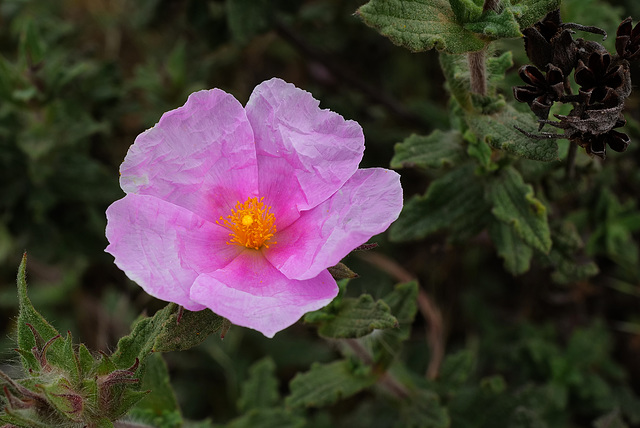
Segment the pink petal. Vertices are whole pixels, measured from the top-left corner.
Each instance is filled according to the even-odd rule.
[[[163,300],[177,303],[190,310],[200,310],[205,307],[189,298],[189,291],[194,281],[201,272],[215,270],[229,263],[240,251],[240,247],[233,245],[227,245],[228,231],[203,219],[187,209],[174,205],[152,196],[130,194],[110,205],[106,212],[108,221],[106,235],[110,243],[106,251],[114,256],[116,265],[149,294]]]
[[[234,97],[218,89],[192,93],[184,106],[164,114],[157,125],[138,136],[130,149],[121,167],[121,187],[128,193],[151,195],[188,209],[205,219],[215,221],[222,216],[226,217],[238,201],[244,202],[248,196],[257,196],[257,166],[253,133],[243,108]]]
[[[312,208],[325,200],[341,187],[356,171],[364,150],[364,136],[358,123],[344,118],[335,112],[319,109],[319,102],[309,93],[279,79],[274,78],[259,85],[255,88],[246,106],[247,115],[255,135],[258,160],[259,192],[273,208],[279,228],[284,228],[298,217],[298,212]]]
[[[337,283],[326,270],[315,277],[304,281],[290,280],[275,269],[263,256],[260,251],[247,249],[228,265],[217,271],[200,275],[191,287],[191,299],[209,308],[215,313],[227,318],[234,324],[254,329],[271,338],[278,332],[293,324],[304,314],[327,305],[338,293]]]
[[[398,174],[390,170],[379,168],[359,169],[343,187],[326,201],[309,211],[302,213],[299,219],[276,235],[277,244],[269,248],[265,255],[277,269],[289,278],[303,280],[312,278],[325,269],[336,264],[356,247],[366,242],[373,236],[386,230],[398,216],[402,208],[402,190]]]

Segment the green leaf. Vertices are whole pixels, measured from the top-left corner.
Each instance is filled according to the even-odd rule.
[[[511,10],[519,24],[520,28],[523,29],[528,28],[541,19],[548,13],[560,7],[561,0],[512,0]]]
[[[483,2],[478,0],[449,0],[449,3],[455,15],[458,22],[462,24],[469,22],[474,22],[480,19],[482,15],[483,11]]]
[[[391,315],[390,310],[386,303],[382,300],[374,301],[370,295],[365,294],[355,298],[344,298],[339,306],[336,308],[332,318],[321,323],[318,329],[319,334],[323,337],[328,338],[355,338],[364,336],[371,333],[376,329],[390,329],[398,326],[398,321]]]
[[[398,321],[400,327],[391,331],[402,341],[408,339],[410,335],[411,326],[417,313],[417,306],[418,290],[419,286],[416,280],[396,285],[393,291],[382,298],[388,305],[392,313]]]
[[[470,88],[469,67],[468,62],[466,57],[462,55],[457,55],[442,53],[439,56],[440,64],[446,79],[447,84],[447,88],[451,93],[463,112],[474,109],[471,100]],[[464,113],[459,115],[464,117]]]
[[[40,314],[35,310],[27,294],[26,271],[27,256],[25,252],[23,256],[18,272],[17,281],[19,308],[17,327],[18,345],[21,350],[26,351],[21,353],[23,364],[26,370],[32,370],[39,371],[41,367],[35,356],[31,353],[31,349],[36,347],[41,350],[46,342],[59,334],[57,330]],[[50,359],[52,363],[65,363],[57,356],[65,354],[64,353],[62,340],[55,340],[49,347],[46,353],[47,359]],[[30,324],[37,333],[35,337],[33,332],[29,327]]]
[[[218,331],[228,328],[228,320],[214,313],[208,309],[194,312],[185,310],[179,322],[177,320],[178,314],[173,312],[163,324],[154,343],[153,348],[153,352],[165,352],[186,350],[200,344],[210,335]]]
[[[301,428],[306,426],[305,419],[299,416],[294,415],[284,409],[278,408],[260,408],[253,409],[240,417],[235,419],[228,424],[225,428]]]
[[[114,426],[112,422],[107,418],[102,418],[95,423],[95,428],[114,428]]]
[[[456,388],[462,386],[469,378],[474,367],[474,355],[472,351],[465,349],[452,354],[447,355],[443,362],[440,370],[439,379],[440,382],[450,388]]]
[[[253,409],[267,409],[276,405],[280,399],[278,388],[278,380],[275,375],[276,366],[271,357],[265,357],[253,364],[249,370],[249,378],[243,384],[241,390],[241,395],[238,402],[238,409],[244,413]]]
[[[465,153],[462,136],[459,132],[453,130],[444,132],[439,130],[436,130],[427,136],[421,136],[413,134],[402,142],[395,145],[395,154],[391,161],[391,168],[397,169],[404,168],[416,167],[425,169],[430,168],[450,167],[456,165],[459,161],[465,157]]]
[[[77,351],[77,355],[79,367],[82,377],[86,377],[90,373],[93,371],[93,367],[96,365],[96,361],[93,357],[88,349],[84,344],[80,344]]]
[[[535,134],[537,130],[537,120],[532,114],[516,111],[512,106],[508,105],[498,113],[487,115],[476,115],[470,114],[465,117],[469,127],[476,135],[493,147],[519,157],[546,162],[558,160],[558,148],[555,140],[534,140],[526,136],[513,127],[517,126],[524,130]]]
[[[141,389],[151,391],[134,406],[127,414],[136,420],[158,428],[177,428],[183,425],[182,417],[175,394],[171,386],[168,370],[165,362],[160,353],[152,353],[146,359],[146,363],[144,375],[141,384]]]
[[[395,241],[404,241],[421,239],[434,232],[445,229],[462,236],[475,236],[485,225],[484,219],[490,208],[489,204],[485,201],[483,179],[474,174],[475,165],[468,164],[452,170],[442,177],[432,182],[424,196],[416,196],[409,200],[405,205],[398,220],[390,227],[390,238]]]
[[[291,394],[286,399],[286,405],[292,407],[324,407],[335,403],[339,400],[349,397],[374,384],[378,377],[370,371],[368,367],[359,361],[349,360],[341,360],[326,364],[313,363],[310,371],[297,374],[290,383]]]
[[[631,234],[640,227],[639,215],[633,200],[626,204],[621,204],[615,194],[607,188],[603,188],[599,193],[595,208],[592,212],[591,222],[596,226],[585,248],[590,255],[602,254],[619,264],[631,268],[637,264],[639,259],[638,248]]]
[[[380,332],[370,339],[369,343],[372,348],[372,353],[375,363],[379,366],[388,368],[397,356],[401,348],[403,342],[410,337],[411,329],[417,310],[418,291],[419,285],[416,281],[409,282],[396,285],[393,291],[382,299],[388,304],[392,314],[395,316],[399,324],[399,328],[384,330]]]
[[[307,313],[304,317],[304,322],[313,324],[315,323],[319,323],[333,319],[335,312],[337,312],[343,301],[346,291],[350,279],[346,278],[341,280],[337,280],[339,291],[338,295],[326,306],[318,310]]]
[[[584,246],[582,239],[574,224],[567,221],[563,221],[552,226],[553,246],[548,256],[548,261],[555,270],[552,274],[552,278],[556,283],[563,284],[584,280],[595,275],[599,272],[598,266],[591,260],[584,261],[584,256],[579,253]]]
[[[446,428],[450,427],[451,422],[446,408],[441,405],[439,398],[436,394],[430,391],[421,390],[415,394],[403,408],[401,414],[401,421],[395,426],[399,428]]]
[[[19,411],[15,411],[5,408],[5,414],[0,413],[0,422],[4,422],[11,425],[7,428],[12,428],[15,426],[22,428],[51,428],[49,424],[43,423],[31,417],[33,415],[22,415]]]
[[[505,75],[508,69],[509,69],[514,65],[513,60],[513,55],[511,51],[507,51],[498,56],[492,56],[486,59],[487,74],[488,74],[487,78],[489,82],[495,84],[505,79]]]
[[[107,417],[111,420],[117,420],[123,416],[134,406],[147,395],[151,391],[136,391],[129,388],[122,389],[122,394],[118,397],[117,402],[115,405],[110,406],[107,412]]]
[[[169,304],[151,317],[138,319],[134,324],[130,335],[124,337],[119,340],[116,350],[111,357],[114,364],[120,368],[130,367],[137,357],[142,365],[147,355],[152,352],[167,352],[188,349],[201,343],[211,334],[217,331],[228,329],[229,322],[223,318],[206,309],[202,311],[193,312],[184,310],[179,323],[178,321],[179,307],[174,304]]]
[[[463,28],[447,0],[372,0],[359,8],[357,13],[367,25],[372,27],[388,38],[395,44],[415,52],[426,51],[434,48],[448,53],[459,54],[483,49],[488,42],[472,32]]]
[[[39,63],[44,57],[45,48],[41,36],[40,36],[34,20],[32,19],[26,19],[20,35],[20,52],[23,57],[27,59],[29,65],[34,65]]]
[[[495,171],[499,166],[493,162],[492,157],[493,151],[485,141],[478,139],[472,131],[468,130],[467,131],[464,136],[465,140],[469,142],[467,150],[468,155],[476,159],[485,171]]]
[[[512,167],[505,167],[488,183],[487,197],[493,206],[492,213],[499,220],[510,226],[518,237],[530,246],[546,254],[548,253],[552,244],[545,205],[534,197],[532,186],[524,183],[520,174]]]
[[[519,275],[528,271],[530,267],[531,259],[533,255],[533,249],[519,238],[514,229],[505,223],[498,221],[490,222],[489,231],[492,240],[496,247],[498,255],[504,260],[504,268],[513,275]]]
[[[66,379],[62,378],[53,383],[40,385],[41,389],[45,394],[49,403],[59,412],[69,419],[78,422],[82,420],[83,402],[83,397],[77,394],[72,392],[71,387]]]
[[[164,325],[179,308],[176,304],[171,303],[155,313],[153,317],[143,317],[134,322],[131,333],[127,336],[121,338],[118,342],[116,350],[111,357],[114,364],[119,368],[124,368],[132,366],[137,358],[139,359],[141,364],[149,353],[151,353],[155,344],[157,338],[164,329]]]
[[[522,37],[518,23],[510,9],[506,7],[499,14],[494,11],[490,10],[484,13],[478,21],[468,23],[464,24],[464,28],[475,33],[481,34],[491,39],[510,38]]]
[[[258,34],[267,30],[271,25],[273,8],[268,0],[226,0],[227,12],[227,21],[233,38],[240,44],[246,43],[253,37]]]

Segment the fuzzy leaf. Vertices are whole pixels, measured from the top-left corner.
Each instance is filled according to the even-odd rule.
[[[45,394],[50,404],[59,412],[63,414],[72,421],[78,422],[82,421],[81,417],[83,412],[84,402],[83,397],[75,393],[70,389],[70,385],[63,378],[61,381],[51,384],[41,385],[41,388]]]
[[[503,110],[491,115],[467,115],[466,120],[468,125],[475,134],[493,147],[519,157],[546,162],[558,160],[558,148],[555,140],[534,140],[526,136],[513,127],[517,126],[524,130],[535,134],[537,130],[537,119],[531,114],[517,111],[508,104]]]
[[[349,397],[374,384],[378,377],[370,371],[368,367],[364,366],[362,362],[347,360],[341,360],[326,364],[313,363],[310,371],[297,374],[290,383],[291,394],[286,399],[286,405],[292,407],[322,407],[333,404],[339,400]]]
[[[587,278],[596,275],[599,271],[598,266],[592,260],[582,261],[583,257],[576,255],[584,246],[582,239],[574,224],[567,221],[565,221],[552,227],[553,246],[548,256],[548,260],[555,270],[552,274],[552,278],[556,283],[563,284],[585,280]]]
[[[418,289],[419,285],[415,280],[410,282],[404,283],[396,285],[393,291],[385,296],[383,300],[389,305],[391,312],[396,318],[399,324],[399,328],[384,330],[379,334],[372,338],[373,355],[375,362],[383,367],[389,367],[397,355],[401,347],[402,343],[410,337],[411,327],[417,312]]]
[[[391,168],[397,169],[404,168],[416,167],[425,169],[430,168],[450,167],[456,165],[465,155],[462,136],[458,131],[445,131],[436,130],[427,136],[421,136],[413,134],[402,142],[395,145],[395,154],[391,161]]]
[[[541,19],[548,13],[560,7],[561,0],[516,0],[512,2],[511,10],[519,24],[520,28],[523,29],[528,28]]]
[[[478,21],[468,23],[464,24],[464,28],[478,34],[481,34],[491,39],[510,38],[522,37],[519,26],[512,12],[508,8],[504,8],[504,10],[499,14],[493,11],[488,11],[482,15]]]
[[[39,34],[35,21],[32,19],[28,19],[24,23],[20,36],[20,53],[29,60],[29,64],[37,64],[44,58],[45,48],[42,39]]]
[[[145,370],[141,385],[141,389],[151,391],[134,406],[128,414],[136,420],[150,425],[155,427],[170,428],[177,428],[181,426],[183,422],[175,394],[171,386],[167,366],[161,354],[157,353],[152,353],[147,357]]]
[[[259,408],[250,410],[249,412],[234,420],[224,427],[229,428],[271,428],[275,427],[280,428],[301,428],[306,426],[305,420],[299,416],[294,415],[286,410],[279,408]]]
[[[79,367],[82,376],[87,376],[93,369],[94,365],[96,365],[96,361],[93,357],[88,349],[84,344],[80,344],[77,351],[77,355]]]
[[[520,174],[512,167],[505,167],[488,184],[487,197],[493,206],[492,212],[497,219],[510,226],[517,236],[530,246],[546,254],[550,251],[552,244],[545,205],[534,197],[532,186],[524,183]]]
[[[120,418],[126,414],[129,410],[147,395],[151,391],[136,391],[129,388],[122,389],[122,394],[118,398],[116,404],[109,407],[107,413],[107,417],[111,420],[116,420]]]
[[[450,427],[451,422],[446,408],[441,405],[439,398],[436,394],[430,391],[420,390],[407,404],[402,410],[401,417],[401,421],[395,426],[398,428],[446,428]]]
[[[177,305],[172,303],[155,313],[153,317],[148,317],[140,318],[134,322],[131,333],[118,341],[117,348],[111,357],[114,364],[120,368],[132,367],[137,357],[142,363],[146,357],[153,349],[156,339],[163,330],[165,324],[178,309]]]
[[[41,422],[37,420],[32,418],[33,415],[22,414],[22,412],[17,411],[13,411],[5,408],[5,413],[0,415],[0,422],[3,422],[9,424],[9,428],[13,428],[15,426],[21,428],[51,428],[50,425]]]
[[[153,352],[165,352],[186,350],[201,343],[210,335],[222,329],[228,321],[224,318],[215,314],[209,309],[195,312],[189,311],[184,311],[179,323],[177,321],[178,314],[174,313],[165,321],[156,338],[153,347]]]
[[[364,336],[371,333],[376,329],[388,329],[397,327],[398,321],[391,315],[389,307],[382,300],[374,301],[372,297],[366,293],[356,298],[345,298],[338,307],[332,318],[322,323],[318,328],[318,332],[322,337],[329,338],[355,338]]]
[[[431,183],[425,195],[414,197],[406,203],[398,220],[391,226],[390,233],[391,239],[395,241],[403,241],[421,239],[434,232],[446,229],[459,235],[472,236],[480,231],[485,225],[484,220],[485,214],[490,210],[490,205],[485,201],[483,180],[474,174],[475,165],[470,164],[456,168]]]
[[[107,418],[101,418],[100,420],[95,423],[95,428],[114,428],[114,426],[112,422]]]
[[[447,0],[372,0],[360,7],[357,12],[367,25],[373,27],[396,44],[415,52],[425,51],[435,48],[442,51],[454,54],[459,54],[483,49],[488,42],[472,32],[463,28]]]
[[[454,388],[462,386],[471,375],[474,365],[474,354],[469,350],[465,349],[452,354],[448,355],[444,360],[440,370],[439,379],[443,385]]]
[[[532,248],[522,241],[515,232],[513,228],[506,224],[499,221],[494,221],[490,223],[489,230],[490,235],[493,242],[496,247],[498,255],[504,260],[504,268],[513,275],[519,275],[528,271],[533,253]]]
[[[271,357],[266,357],[253,364],[249,370],[249,377],[243,384],[241,390],[242,390],[238,405],[239,410],[244,413],[253,409],[267,409],[276,405],[280,399],[278,388],[278,380],[274,374],[276,366]]]
[[[23,364],[28,371],[30,369],[38,371],[40,369],[40,365],[36,358],[31,354],[31,349],[36,346],[41,350],[45,342],[58,335],[58,331],[39,313],[34,308],[27,294],[26,269],[27,256],[25,252],[20,265],[17,279],[19,310],[17,326],[18,346],[22,350],[27,352],[21,352]],[[63,359],[57,357],[64,354],[62,340],[56,340],[49,347],[46,354],[47,359],[54,363],[65,363]],[[38,343],[32,331],[28,325],[31,325],[41,338],[42,343]]]
[[[480,19],[482,15],[483,11],[483,5],[481,1],[467,0],[449,0],[449,3],[455,15],[458,22],[461,23],[474,22]]]

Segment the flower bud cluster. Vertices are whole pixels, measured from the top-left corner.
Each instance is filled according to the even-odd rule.
[[[0,370],[0,383],[4,397],[4,405],[0,415],[0,423],[6,423],[2,427],[54,427],[84,428],[113,426],[112,422],[120,418],[138,401],[147,393],[135,390],[139,380],[136,375],[139,365],[138,359],[128,369],[117,369],[106,353],[95,359],[83,344],[74,348],[70,334],[64,339],[58,334],[45,341],[38,331],[31,324],[27,324],[35,340],[35,345],[31,350],[15,349],[21,355],[28,375],[23,379],[14,380]]]
[[[524,30],[526,52],[533,65],[526,65],[520,68],[519,75],[526,85],[513,87],[514,97],[521,102],[526,102],[539,121],[539,131],[546,124],[565,130],[563,134],[548,133],[534,134],[521,131],[532,138],[566,138],[584,148],[588,154],[606,158],[606,146],[617,152],[625,151],[630,141],[627,135],[614,129],[626,124],[622,111],[631,90],[631,80],[628,61],[640,58],[640,24],[632,28],[632,18],[625,19],[618,28],[616,38],[616,54],[610,54],[600,43],[572,37],[575,29],[603,35],[606,39],[606,32],[599,28],[561,22],[559,9],[548,14],[533,26]],[[568,115],[553,115],[559,120],[555,121],[547,119],[554,102],[571,103],[574,107]],[[573,71],[575,83],[579,86],[578,94],[573,94],[569,78]]]

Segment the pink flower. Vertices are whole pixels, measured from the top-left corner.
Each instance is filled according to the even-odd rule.
[[[120,185],[127,194],[108,208],[106,234],[110,243],[106,250],[115,257],[115,264],[148,293],[160,299],[176,303],[193,312],[207,308],[238,325],[255,329],[269,337],[294,323],[305,313],[325,306],[337,295],[338,287],[326,268],[336,264],[353,249],[387,228],[398,216],[402,206],[402,191],[397,173],[381,168],[357,169],[365,147],[361,126],[333,112],[319,108],[319,103],[309,93],[279,79],[270,79],[255,88],[245,108],[232,96],[218,89],[200,91],[190,95],[185,105],[164,114],[157,125],[139,135],[129,150],[121,167]]]

